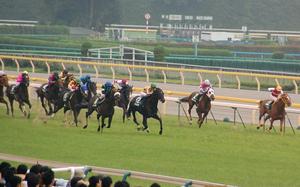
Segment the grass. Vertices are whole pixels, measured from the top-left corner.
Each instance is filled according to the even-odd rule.
[[[282,136],[274,133],[264,133],[256,130],[254,126],[249,126],[245,129],[238,125],[223,123],[217,126],[209,122],[200,129],[195,126],[179,126],[176,116],[163,116],[164,126],[164,132],[163,136],[158,136],[158,122],[149,119],[150,133],[137,132],[131,121],[122,124],[119,113],[114,117],[112,129],[105,129],[103,134],[96,132],[96,123],[94,115],[87,130],[63,125],[61,114],[44,124],[39,113],[40,108],[35,106],[34,112],[31,119],[24,119],[18,111],[14,119],[5,115],[4,107],[0,105],[0,138],[1,142],[0,147],[1,152],[19,155],[65,162],[141,171],[152,173],[189,178],[242,186],[297,186],[300,182],[298,175],[300,170],[299,159],[300,150],[298,143],[300,139],[299,133],[294,136],[288,128],[286,135]],[[143,187],[149,184],[141,181]]]

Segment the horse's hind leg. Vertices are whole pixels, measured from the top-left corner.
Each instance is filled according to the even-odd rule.
[[[126,111],[126,106],[124,105],[122,106],[123,110],[123,123],[125,123]]]
[[[136,116],[136,112],[134,111],[132,112],[133,116],[133,120],[134,122],[137,126],[138,130],[140,129],[140,125],[137,121]]]
[[[192,120],[191,111],[194,105],[194,103],[189,103],[189,106],[188,111],[190,120],[189,123],[192,124]]]
[[[10,97],[9,98],[9,102],[10,104],[12,117],[14,117],[14,109],[13,105],[14,99]]]
[[[46,114],[47,115],[48,115],[48,111],[45,105],[45,99],[42,95],[40,98],[41,104]]]
[[[91,107],[89,107],[87,112],[86,113],[85,117],[86,115],[86,125],[82,128],[86,129],[88,126],[88,120],[89,116],[93,113],[94,109]]]
[[[9,115],[9,109],[8,104],[6,100],[5,101],[3,97],[1,98],[0,99],[0,103],[4,103],[6,106],[6,110],[7,108],[6,114]]]
[[[156,114],[153,116],[153,118],[158,120],[160,124],[160,129],[159,134],[162,135],[163,130],[162,121],[160,117]]]

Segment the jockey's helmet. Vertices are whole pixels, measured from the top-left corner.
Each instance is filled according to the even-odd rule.
[[[153,89],[158,87],[157,86],[157,85],[153,83],[152,83],[150,87]]]
[[[91,76],[90,75],[86,75],[85,77],[86,81],[90,80],[91,78]]]
[[[81,76],[80,79],[81,82],[84,83],[86,82],[85,76]]]
[[[112,87],[113,86],[111,82],[107,81],[105,84],[106,87]]]
[[[276,88],[277,91],[282,91],[282,87],[279,85],[277,85]]]
[[[65,69],[61,72],[64,74],[68,74],[68,70]]]
[[[121,80],[122,84],[127,84],[127,80],[125,79],[123,79]]]
[[[28,72],[27,71],[23,71],[23,74],[28,75]]]
[[[205,82],[204,83],[207,85],[211,85],[210,81],[207,79],[203,81]]]

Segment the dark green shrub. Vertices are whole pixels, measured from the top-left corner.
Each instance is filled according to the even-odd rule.
[[[164,57],[168,54],[167,53],[164,47],[160,45],[159,45],[155,47],[154,50],[154,60],[157,61],[164,61]]]
[[[92,44],[89,42],[84,42],[81,46],[81,54],[84,56],[88,56],[88,51],[91,47],[92,49]]]
[[[280,51],[276,51],[278,52],[274,52],[272,55],[272,58],[275,59],[283,59],[285,55],[284,52]]]

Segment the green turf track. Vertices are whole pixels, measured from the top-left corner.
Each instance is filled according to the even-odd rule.
[[[0,152],[57,161],[140,171],[159,174],[182,177],[241,186],[296,186],[300,184],[300,145],[300,131],[295,136],[288,128],[286,135],[282,136],[273,132],[265,133],[256,130],[254,126],[248,126],[246,130],[240,125],[234,125],[226,123],[221,123],[217,126],[211,123],[206,124],[200,129],[195,126],[179,126],[176,116],[163,116],[164,132],[162,136],[158,135],[159,127],[157,121],[149,120],[151,134],[146,134],[142,132],[137,132],[131,120],[122,125],[120,114],[115,115],[111,129],[105,129],[103,134],[96,132],[96,123],[94,115],[89,127],[85,130],[71,126],[64,126],[62,122],[62,116],[59,115],[45,123],[41,119],[42,114],[36,114],[40,109],[35,106],[31,120],[24,119],[18,111],[14,119],[5,115],[3,105],[0,105]]]

